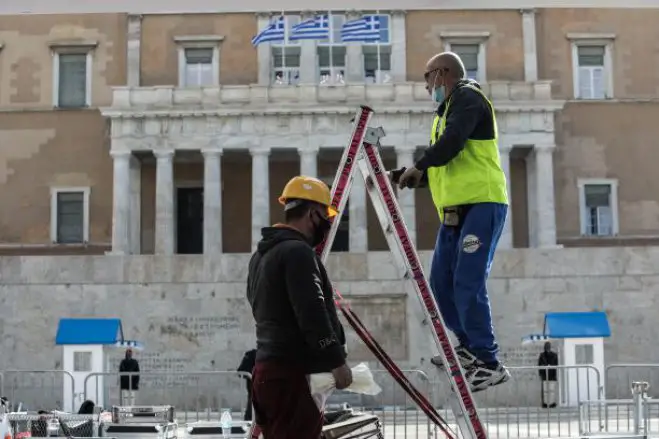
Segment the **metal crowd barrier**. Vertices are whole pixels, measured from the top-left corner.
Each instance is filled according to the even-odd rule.
[[[638,408],[628,396],[632,380],[659,383],[659,364],[617,364],[607,367],[604,380],[593,366],[558,366],[558,407],[543,408],[541,404],[541,383],[538,367],[509,367],[512,377],[508,383],[474,394],[491,439],[536,439],[574,437],[589,435],[615,434],[635,436],[640,421]],[[234,371],[214,371],[210,372],[141,372],[139,389],[135,392],[135,405],[154,406],[168,404],[176,407],[178,420],[181,424],[196,421],[219,421],[223,409],[230,409],[235,420],[242,420],[247,401],[246,379],[249,375]],[[75,396],[72,375],[62,371],[32,371],[0,371],[0,393],[15,404],[21,402],[29,409],[50,409],[63,407],[63,386],[70,384],[76,401],[73,407],[78,407],[82,400],[89,399],[104,407],[122,405],[119,373],[90,374],[84,382],[84,392]],[[374,377],[383,392],[373,397],[337,391],[328,401],[329,409],[346,403],[356,410],[378,416],[385,438],[416,439],[441,436],[385,370],[373,370]],[[420,370],[404,370],[409,380],[425,394],[451,424],[455,424],[452,414],[446,407],[447,383],[433,368],[427,373]],[[642,424],[648,434],[659,434],[659,401],[651,398],[658,391],[649,386],[642,404]],[[604,400],[604,390],[611,400]]]
[[[16,406],[21,405],[24,409],[35,410],[46,408],[50,410],[57,409],[61,410],[65,407],[63,390],[65,385],[71,389],[71,395],[74,395],[74,379],[70,373],[60,370],[5,370],[0,373],[0,396],[5,397]]]
[[[223,409],[229,409],[242,419],[243,414],[246,409],[248,398],[246,380],[251,378],[251,374],[235,371],[211,371],[207,372],[158,372],[122,373],[111,372],[90,374],[84,381],[84,398],[92,400],[105,407],[120,405],[156,406],[168,403],[176,407],[179,422],[204,421],[218,421]],[[133,391],[134,400],[127,404],[123,401],[120,386],[120,378],[124,376],[129,377],[135,375],[140,375],[139,388]]]

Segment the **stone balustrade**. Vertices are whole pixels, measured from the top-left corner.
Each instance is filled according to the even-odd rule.
[[[111,110],[172,108],[177,106],[184,107],[215,108],[222,105],[237,107],[261,107],[267,104],[300,105],[309,104],[346,104],[375,103],[396,106],[419,106],[426,110],[429,99],[423,83],[409,83],[386,84],[350,84],[330,86],[322,85],[270,86],[251,85],[241,86],[225,86],[202,88],[179,88],[171,86],[141,87],[114,87]],[[538,104],[548,104],[551,100],[551,81],[525,82],[491,81],[482,85],[483,90],[493,101],[512,104],[528,102]],[[281,108],[272,108],[275,112]]]

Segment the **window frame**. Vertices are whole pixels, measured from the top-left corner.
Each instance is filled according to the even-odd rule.
[[[571,44],[573,95],[574,100],[591,101],[600,101],[614,98],[613,45],[616,37],[615,34],[594,34],[568,33],[567,37]],[[604,47],[604,81],[605,87],[603,99],[587,98],[580,97],[579,85],[580,81],[579,70],[580,66],[578,53],[579,47],[591,46]]]
[[[61,42],[53,42],[49,43],[52,57],[52,104],[54,108],[66,110],[72,109],[91,108],[93,100],[92,98],[93,90],[93,52],[99,44],[95,41],[63,41]],[[60,89],[59,91],[60,69],[60,55],[86,55],[85,88],[85,102],[84,106],[78,107],[60,107],[59,103]]]
[[[579,206],[580,232],[581,236],[587,238],[609,238],[619,236],[619,216],[618,193],[618,179],[595,179],[589,178],[587,179],[578,179],[577,183],[579,194]],[[589,215],[586,204],[586,186],[591,185],[608,185],[611,189],[610,197],[611,219],[611,235],[596,235],[588,234],[587,231],[589,224]]]
[[[220,87],[220,57],[221,55],[220,46],[224,39],[224,36],[218,35],[201,35],[199,36],[178,36],[173,38],[177,45],[178,61],[178,87],[191,89],[198,88]],[[212,50],[212,58],[211,62],[212,70],[212,85],[192,86],[186,85],[186,68],[187,64],[186,57],[186,49],[208,49]]]
[[[481,82],[487,82],[487,54],[486,47],[490,36],[490,32],[479,32],[461,31],[459,32],[441,32],[440,37],[443,43],[443,47],[445,51],[451,51],[451,45],[478,45],[478,57],[477,55],[478,69],[476,81]]]
[[[302,58],[302,40],[290,40],[291,31],[293,26],[299,24],[302,20],[302,16],[298,14],[284,14],[284,40],[280,42],[278,41],[273,41],[266,46],[269,52],[269,86],[287,86],[299,84],[301,72]],[[298,55],[299,60],[298,67],[288,67],[285,65],[279,68],[275,66],[275,58],[274,49],[279,49],[284,53],[288,47],[294,48]],[[279,85],[275,79],[278,68],[286,75],[286,81]],[[297,81],[292,78],[297,72]],[[298,20],[295,22],[290,22],[293,17]],[[261,32],[263,28],[258,31]]]
[[[388,72],[389,80],[384,80],[384,78],[380,81],[377,80],[377,73],[373,80],[374,80],[373,84],[386,84],[394,82],[393,75],[394,53],[393,46],[393,37],[392,39],[393,28],[392,24],[393,18],[393,14],[389,13],[369,12],[364,12],[360,15],[374,15],[387,17],[387,25],[388,41],[384,43],[380,41],[366,42],[360,43],[362,48],[362,64],[363,68],[362,75],[364,81],[366,82],[368,78],[366,75],[366,62],[364,50],[364,47],[375,48],[387,47],[389,50],[389,60],[390,68],[388,71],[382,70],[378,70],[381,72]],[[378,51],[378,65],[381,66],[381,59],[382,53]]]
[[[89,236],[90,200],[90,187],[51,187],[50,214],[50,239],[52,244],[61,245],[86,245],[89,241]],[[83,240],[79,243],[58,243],[58,216],[59,212],[58,197],[59,193],[71,193],[71,192],[83,194]]]

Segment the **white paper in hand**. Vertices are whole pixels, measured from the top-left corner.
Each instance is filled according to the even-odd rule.
[[[374,396],[380,393],[382,389],[375,382],[372,374],[366,363],[361,363],[351,369],[353,380],[352,384],[347,389],[342,389],[350,392]],[[309,375],[309,383],[311,392],[314,399],[321,410],[323,409],[327,399],[336,387],[334,378],[331,373],[320,373]]]

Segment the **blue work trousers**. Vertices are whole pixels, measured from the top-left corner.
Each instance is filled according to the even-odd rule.
[[[497,363],[498,346],[495,339],[490,306],[486,284],[496,248],[504,226],[508,208],[506,204],[492,203],[480,203],[466,207],[460,226],[451,226],[441,225],[438,235],[431,266],[430,285],[446,325],[457,337],[460,343],[481,361],[485,363]]]

